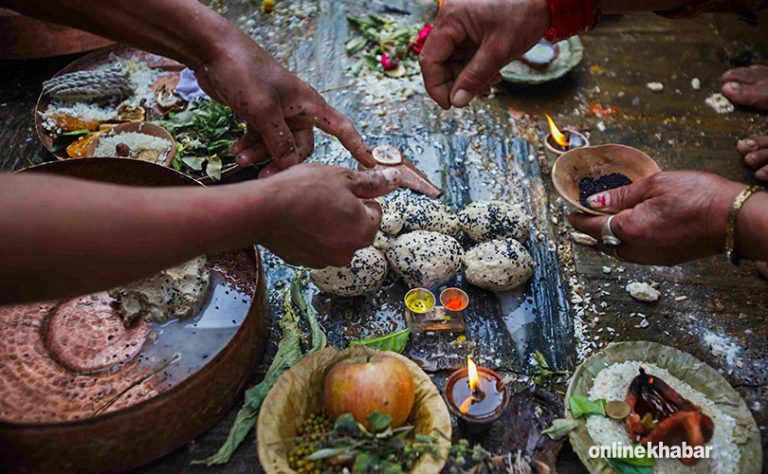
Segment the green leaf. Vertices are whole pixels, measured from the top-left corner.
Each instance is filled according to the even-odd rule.
[[[653,474],[653,468],[649,466],[636,466],[620,460],[616,459],[610,459],[605,459],[605,461],[612,469],[620,474]]]
[[[307,456],[304,459],[308,461],[313,461],[325,459],[345,453],[349,451],[349,447],[345,446],[344,447],[330,448],[326,448],[318,450]]]
[[[378,337],[351,341],[349,346],[365,346],[384,351],[391,351],[399,353],[403,353],[408,343],[412,329],[409,326],[409,328],[386,335]]]
[[[372,468],[376,467],[381,464],[381,460],[375,456],[366,452],[361,452],[355,457],[355,461],[352,470],[353,473],[357,474],[362,473],[366,473]]]
[[[383,414],[376,412],[374,412],[369,415],[368,419],[371,429],[372,433],[378,433],[390,428],[392,420],[392,416]]]
[[[368,41],[364,38],[359,36],[348,41],[345,46],[348,54],[353,54],[364,48]]]
[[[290,291],[287,287],[283,295],[283,314],[279,323],[282,335],[278,345],[277,352],[262,381],[245,392],[245,401],[239,412],[226,440],[217,453],[205,459],[199,460],[193,460],[191,464],[205,464],[209,466],[227,463],[248,434],[253,431],[261,404],[271,388],[282,373],[300,360],[303,356],[300,345],[301,331],[299,324],[299,316],[291,303]],[[292,278],[301,280],[302,274],[298,273]]]
[[[53,139],[52,143],[51,152],[56,153],[67,148],[70,144],[74,142],[79,138],[92,132],[86,129],[79,130],[63,132],[59,134]]]
[[[205,157],[185,156],[181,160],[184,164],[193,170],[197,171],[201,171],[203,168],[203,163],[208,159]]]
[[[583,416],[591,415],[595,414],[605,416],[605,408],[604,410],[605,400],[589,400],[587,397],[576,395],[571,397],[568,401],[572,416],[577,419]]]
[[[567,419],[561,418],[553,420],[551,426],[542,431],[543,434],[547,434],[552,440],[558,440],[562,438],[572,431],[577,428],[578,422],[574,420]]]
[[[213,155],[209,157],[208,162],[206,168],[206,175],[210,177],[215,181],[221,181],[222,162],[221,158],[217,155]]]
[[[327,337],[317,319],[317,314],[312,305],[307,302],[304,291],[308,281],[308,276],[307,272],[302,272],[299,276],[294,278],[291,283],[290,291],[292,304],[302,313],[306,316],[310,327],[312,342],[312,346],[307,355],[311,354],[324,348],[327,346]]]
[[[639,452],[640,456],[634,456],[634,450],[631,452],[629,457],[612,458],[612,459],[628,464],[639,467],[652,466],[656,465],[656,459],[648,456],[647,451],[644,446],[640,445],[635,445],[635,447]]]
[[[339,434],[344,434],[353,437],[355,437],[359,435],[361,431],[359,424],[355,420],[351,413],[346,413],[339,416],[335,422],[333,430]]]

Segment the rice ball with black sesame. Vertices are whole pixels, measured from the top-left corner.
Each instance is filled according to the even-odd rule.
[[[510,237],[524,243],[529,237],[530,233],[530,219],[519,205],[512,205],[503,201],[477,201],[467,206],[459,215],[459,221],[462,229],[474,242],[483,242],[489,240]]]
[[[357,251],[349,265],[342,267],[328,267],[318,270],[311,270],[310,276],[314,284],[322,291],[330,294],[347,297],[363,295],[375,292],[382,286],[388,270],[388,266],[384,255],[374,247],[367,247]]]
[[[396,237],[387,234],[382,231],[378,231],[376,234],[375,239],[373,243],[373,247],[384,253],[387,251]]]
[[[381,232],[388,235],[396,235],[401,232],[404,224],[404,219],[400,212],[395,211],[389,201],[382,198],[378,198],[375,200],[379,203],[382,210],[382,217],[380,227]]]
[[[392,268],[405,279],[411,287],[434,287],[451,279],[461,272],[463,249],[455,238],[441,233],[428,231],[415,231],[397,237],[391,244],[386,253],[386,257]]]
[[[458,235],[461,230],[458,217],[453,211],[440,201],[429,198],[408,193],[403,193],[387,202],[387,208],[389,213],[400,217],[403,223],[402,229],[408,232],[419,230],[438,232],[454,237]]]
[[[511,238],[488,241],[477,245],[465,253],[464,260],[466,270],[465,274],[468,281],[478,287],[493,291],[506,291],[519,287],[530,279],[534,272],[536,265],[528,251],[517,241]]]

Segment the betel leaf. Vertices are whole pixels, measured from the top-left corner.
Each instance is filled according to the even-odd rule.
[[[190,156],[186,156],[182,158],[181,157],[181,161],[190,168],[196,171],[202,171],[203,167],[203,163],[207,160],[207,157]]]
[[[335,421],[333,430],[337,433],[350,436],[355,437],[359,435],[361,431],[360,427],[356,421],[351,413],[346,413],[339,416]]]
[[[221,181],[221,176],[222,168],[223,164],[221,158],[217,155],[214,154],[208,158],[206,169],[206,175],[213,179],[215,181]]]
[[[605,416],[605,400],[590,400],[586,397],[578,395],[570,397],[568,401],[570,410],[573,418],[577,419],[583,416],[596,414],[597,415]]]
[[[403,330],[379,337],[356,340],[350,342],[350,346],[364,346],[383,351],[390,351],[400,353],[404,352],[409,340],[412,329],[410,327]]]
[[[607,458],[606,457],[605,461],[613,470],[620,474],[653,474],[653,468],[650,466],[638,466],[630,464],[622,460]]]
[[[384,431],[391,426],[392,417],[389,415],[382,414],[378,412],[372,412],[368,417],[369,424],[373,433],[378,433]]]
[[[300,347],[301,331],[299,324],[300,315],[293,307],[290,291],[287,287],[283,296],[283,314],[279,323],[282,334],[275,357],[270,365],[262,382],[245,391],[245,400],[238,414],[225,442],[214,455],[202,460],[193,460],[190,464],[204,464],[209,466],[227,463],[246,437],[254,428],[260,407],[268,392],[282,373],[302,359],[303,355]],[[301,282],[305,277],[304,273],[299,272],[294,275],[293,280]],[[305,313],[312,326],[313,314]],[[325,340],[324,332],[321,339]]]
[[[558,440],[562,438],[572,431],[577,428],[578,424],[577,420],[572,420],[563,418],[553,419],[551,426],[542,431],[543,434],[547,434],[551,440]]]
[[[612,458],[612,459],[628,464],[639,467],[652,466],[656,465],[656,459],[648,456],[647,451],[644,446],[640,445],[635,445],[633,450],[630,451],[628,457],[624,457]],[[637,452],[640,456],[635,456],[635,450],[639,451]]]

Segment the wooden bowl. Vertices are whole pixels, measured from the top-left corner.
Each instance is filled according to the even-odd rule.
[[[297,431],[305,417],[322,406],[322,392],[326,372],[337,362],[351,356],[382,353],[363,347],[354,347],[341,351],[328,347],[303,359],[279,378],[264,400],[258,419],[257,432],[258,454],[263,468],[267,474],[273,474],[293,472],[289,465],[284,440],[296,436]],[[416,402],[407,423],[414,425],[416,433],[430,435],[436,430],[443,434],[438,444],[442,454],[441,459],[436,459],[427,454],[418,461],[411,472],[421,474],[438,474],[444,465],[451,438],[451,418],[442,397],[428,375],[411,360],[393,352],[383,352],[405,363],[414,379]]]
[[[176,154],[176,143],[173,137],[168,130],[158,125],[148,122],[130,122],[119,124],[95,138],[86,148],[86,157],[89,158],[95,157],[95,152],[102,138],[112,135],[118,135],[124,133],[140,133],[160,138],[168,141],[171,145],[169,150],[163,163],[166,166],[170,166]]]
[[[661,171],[656,162],[642,151],[623,145],[610,144],[604,145],[580,148],[566,152],[555,161],[551,175],[553,183],[558,193],[571,205],[582,212],[593,215],[607,215],[607,213],[594,210],[581,205],[579,197],[579,183],[581,179],[587,177],[594,178],[613,173],[620,173],[626,176],[634,183],[638,182]]]
[[[126,407],[107,410],[93,416],[63,421],[0,421],[0,472],[24,473],[28,472],[87,473],[121,472],[147,463],[183,446],[215,423],[235,402],[247,377],[262,358],[266,345],[269,318],[263,269],[258,253],[251,247],[238,251],[213,254],[226,274],[211,294],[208,309],[226,312],[227,319],[237,317],[240,322],[220,345],[218,352],[200,356],[204,361],[201,366],[167,389]],[[116,158],[101,158],[50,162],[30,168],[22,173],[51,173],[62,176],[133,186],[200,186],[197,181],[171,169],[139,160]],[[13,336],[12,318],[8,318],[0,334],[0,343],[6,347],[22,344],[21,338]],[[243,301],[228,288],[222,288],[230,279],[239,282],[235,293],[244,295]],[[28,353],[46,350],[39,342]],[[25,333],[37,341],[41,338],[30,330]],[[86,396],[89,388],[86,382],[79,390]],[[0,379],[0,392],[9,388]],[[27,376],[40,380],[33,370]],[[30,326],[25,319],[18,326]],[[83,374],[73,374],[79,380],[83,380]],[[219,324],[210,330],[221,331]],[[87,249],[83,249],[83,258],[87,258]],[[0,360],[0,367],[6,364],[7,360]]]

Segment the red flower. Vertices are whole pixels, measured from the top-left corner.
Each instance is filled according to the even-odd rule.
[[[398,67],[399,63],[398,57],[394,55],[390,56],[389,54],[383,54],[380,61],[383,69],[387,71],[396,69]]]
[[[420,54],[424,46],[424,44],[430,33],[432,29],[431,25],[426,22],[419,32],[416,40],[411,46],[411,50],[416,54]]]

